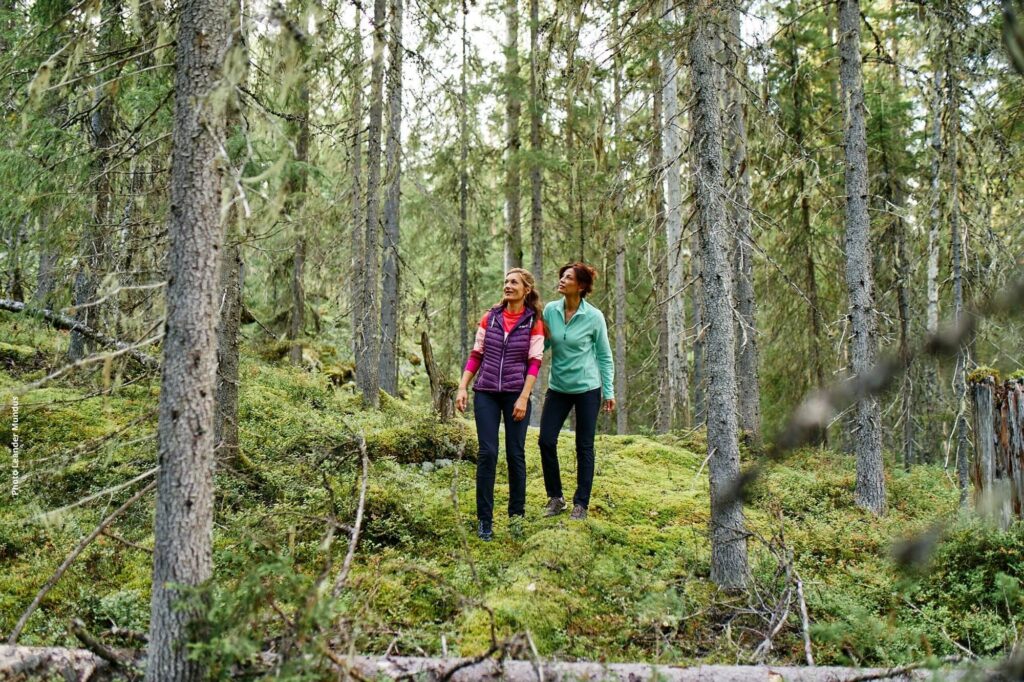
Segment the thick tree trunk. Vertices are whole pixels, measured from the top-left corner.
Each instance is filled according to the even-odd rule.
[[[687,357],[685,349],[686,323],[684,290],[686,265],[685,260],[686,251],[682,228],[683,214],[680,172],[682,151],[682,128],[679,108],[678,81],[679,65],[674,48],[668,47],[661,50],[661,70],[664,118],[662,125],[664,164],[664,184],[667,257],[668,337],[668,368],[670,389],[672,397],[671,412],[673,425],[689,425],[689,405],[687,379]],[[662,0],[662,20],[671,28],[677,23],[674,0]]]
[[[760,404],[755,293],[753,275],[753,243],[750,212],[751,196],[750,178],[747,169],[747,137],[745,115],[745,96],[742,82],[745,70],[744,65],[740,59],[741,8],[738,4],[729,10],[728,29],[726,33],[726,114],[728,122],[727,147],[730,152],[728,171],[730,179],[730,216],[735,235],[735,298],[739,320],[736,353],[736,373],[741,386],[738,392],[738,408],[739,426],[751,444],[758,448],[761,443]]]
[[[521,109],[518,55],[518,9],[517,0],[506,0],[505,8],[507,35],[505,49],[506,144],[505,212],[506,230],[504,266],[506,270],[523,265],[523,253],[520,211],[520,182],[519,157],[520,145],[519,122]]]
[[[374,37],[372,61],[368,137],[366,204],[366,218],[364,244],[362,308],[360,312],[360,326],[356,356],[357,384],[367,404],[376,407],[379,401],[379,361],[380,349],[378,289],[378,246],[381,132],[383,112],[383,54],[385,47],[385,0],[374,0]]]
[[[658,318],[658,398],[655,416],[655,429],[657,433],[667,433],[672,429],[673,406],[677,397],[673,395],[669,377],[668,365],[670,352],[669,339],[668,290],[667,279],[667,250],[658,248],[656,254],[656,292],[655,299]],[[656,55],[653,61],[654,76],[651,119],[652,136],[649,169],[651,181],[651,201],[653,209],[653,237],[650,241],[659,245],[658,236],[665,234],[664,184],[662,180],[663,152],[662,144],[663,138],[663,96],[660,57]]]
[[[351,73],[353,93],[352,97],[351,154],[351,207],[352,219],[351,238],[352,252],[351,259],[352,282],[350,304],[352,312],[352,347],[353,357],[358,367],[362,348],[362,312],[366,304],[364,298],[366,283],[364,234],[365,230],[364,207],[364,198],[362,190],[362,148],[364,131],[362,65],[364,57],[361,29],[361,12],[357,10],[354,14],[354,45],[353,66]]]
[[[402,88],[403,28],[403,0],[390,0],[391,18],[391,32],[388,83],[388,132],[386,146],[387,187],[384,208],[384,258],[382,274],[383,286],[381,313],[381,334],[380,377],[382,389],[391,395],[398,395],[398,365],[400,286],[399,248],[400,234]]]
[[[693,171],[704,274],[702,279],[707,319],[707,359],[709,367],[707,432],[711,505],[711,579],[719,586],[730,589],[743,587],[746,583],[747,563],[746,535],[741,499],[734,493],[740,474],[736,407],[735,342],[732,315],[732,268],[728,255],[728,226],[726,214],[721,143],[721,113],[709,43],[709,26],[707,10],[693,3],[694,26],[689,43],[692,88],[694,97],[693,130],[696,143],[697,165]]]
[[[531,204],[530,218],[532,249],[532,271],[536,286],[543,300],[547,292],[544,286],[544,268],[542,194],[543,180],[540,156],[542,149],[542,133],[543,102],[540,92],[540,63],[541,59],[539,37],[539,0],[530,0],[530,144],[532,155],[530,168]],[[547,383],[547,373],[542,371],[536,384],[534,404],[531,413],[531,426],[539,426]]]
[[[459,209],[460,317],[459,335],[461,352],[460,357],[464,359],[469,357],[470,339],[469,315],[468,258],[469,243],[468,226],[468,114],[469,110],[468,95],[468,62],[467,57],[468,45],[467,22],[468,9],[467,0],[462,0],[462,58],[460,78],[460,115],[459,119],[460,137]]]
[[[860,48],[860,15],[859,0],[840,0],[839,12],[840,32],[840,70],[845,123],[844,130],[846,201],[846,227],[845,236],[846,276],[849,299],[851,326],[851,362],[853,375],[861,377],[873,367],[875,352],[875,322],[868,194],[867,142]],[[880,415],[877,399],[873,396],[859,399],[856,409],[854,443],[857,459],[857,475],[855,497],[857,505],[876,514],[883,514],[887,506],[881,446]]]
[[[228,43],[230,10],[227,4],[214,0],[193,0],[182,4],[177,42],[169,239],[166,335],[159,407],[158,444],[158,493],[155,516],[155,540],[147,680],[203,680],[204,672],[200,664],[190,659],[186,643],[203,635],[195,630],[198,614],[194,607],[181,607],[178,586],[199,586],[212,576],[213,446],[220,250],[222,246],[219,155],[224,143],[223,121],[211,97],[218,88]]]

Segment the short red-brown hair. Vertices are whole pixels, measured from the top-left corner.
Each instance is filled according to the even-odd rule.
[[[597,270],[593,267],[585,263],[577,261],[562,266],[558,272],[559,280],[567,270],[572,269],[576,280],[580,287],[580,296],[583,298],[592,291],[594,282],[597,277]]]

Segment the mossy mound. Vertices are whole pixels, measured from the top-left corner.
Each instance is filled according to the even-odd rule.
[[[262,360],[246,352],[241,365],[239,423],[244,461],[221,461],[217,468],[214,546],[215,580],[208,588],[208,636],[196,649],[217,677],[258,667],[258,653],[299,627],[308,656],[321,656],[317,643],[341,633],[356,651],[473,655],[488,649],[493,631],[500,640],[525,631],[544,657],[675,663],[747,662],[763,631],[758,599],[776,599],[781,590],[778,553],[781,542],[804,581],[816,658],[822,664],[898,665],[971,647],[982,654],[1006,651],[1016,639],[1024,605],[1024,530],[1000,531],[959,519],[957,490],[939,467],[920,466],[907,473],[888,463],[889,514],[877,519],[853,505],[854,460],[826,449],[804,449],[765,466],[746,497],[752,590],[749,596],[723,595],[709,580],[707,448],[703,432],[598,437],[594,489],[587,521],[542,517],[545,494],[535,428],[527,436],[527,512],[524,538],[512,539],[506,522],[507,482],[503,457],[495,487],[495,540],[485,544],[475,537],[475,440],[468,419],[439,424],[429,408],[382,396],[380,410],[365,410],[361,398],[320,372]],[[93,395],[102,377],[87,375],[21,394],[22,493],[0,508],[0,631],[7,631],[69,550],[133,489],[116,491],[56,515],[40,515],[126,481],[155,466],[157,379],[112,387],[108,395]],[[148,614],[153,515],[151,496],[135,507],[89,547],[46,598],[20,641],[26,644],[73,644],[65,624],[77,615],[96,633],[117,626],[145,631]],[[370,459],[362,533],[346,588],[336,600],[318,580],[329,560],[333,577],[348,551],[347,526],[354,520],[362,480],[357,434],[365,435]],[[908,572],[891,559],[893,543],[931,529],[938,521],[944,530],[930,561]],[[803,659],[800,623],[794,612],[776,639],[770,661],[793,663]],[[37,348],[51,361],[60,353],[61,341],[29,324],[14,341]],[[574,435],[566,430],[559,443],[565,496],[575,489]],[[29,382],[0,367],[0,399],[8,410],[10,393]],[[413,464],[440,459],[455,463],[428,472]]]

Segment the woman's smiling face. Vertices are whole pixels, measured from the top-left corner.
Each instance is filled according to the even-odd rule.
[[[524,282],[522,277],[519,273],[513,272],[507,275],[504,281],[503,296],[503,301],[513,303],[523,301],[529,292],[529,288]]]

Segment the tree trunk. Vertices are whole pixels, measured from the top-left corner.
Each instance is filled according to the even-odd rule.
[[[219,457],[236,463],[240,454],[238,422],[239,364],[239,334],[242,304],[242,270],[240,216],[236,197],[232,196],[232,202],[226,217],[226,235],[220,272],[220,316],[217,331],[217,383],[214,446]],[[246,37],[241,27],[241,0],[233,0],[230,4],[230,24],[232,48],[239,52],[240,64],[248,61]],[[231,99],[225,128],[229,136],[237,133],[241,121],[240,102]],[[235,189],[233,179],[224,178],[225,194],[234,195]]]
[[[523,267],[523,253],[520,212],[520,184],[519,155],[520,147],[519,120],[521,108],[519,86],[518,43],[518,11],[517,0],[506,0],[505,8],[507,29],[507,40],[505,48],[506,146],[505,218],[506,222],[505,252],[504,265],[506,271],[514,267]]]
[[[951,266],[954,323],[960,325],[964,314],[963,289],[963,266],[964,248],[960,224],[958,139],[960,134],[959,87],[950,57],[954,47],[951,43],[946,51],[947,65],[947,118],[951,126],[948,139],[950,185],[949,190],[949,213],[952,261]],[[970,450],[967,417],[967,389],[966,380],[967,366],[970,361],[968,346],[966,342],[958,348],[953,386],[956,398],[957,409],[955,427],[957,440],[956,451],[956,463],[961,505],[967,505],[969,486],[968,458]],[[954,32],[952,28],[947,34],[952,38]]]
[[[195,628],[199,615],[195,608],[178,604],[182,594],[174,586],[198,586],[212,577],[213,446],[219,263],[222,244],[219,155],[224,143],[223,124],[211,99],[218,88],[229,35],[229,9],[226,3],[210,0],[195,0],[182,4],[177,42],[170,211],[166,329],[158,427],[158,493],[155,516],[155,539],[147,680],[204,680],[203,666],[188,657],[187,641],[203,637]]]
[[[735,493],[740,474],[736,408],[735,343],[732,315],[732,268],[728,255],[728,225],[726,216],[721,145],[721,111],[710,52],[708,15],[693,2],[695,25],[689,41],[692,86],[695,104],[693,119],[694,138],[697,144],[697,165],[693,170],[700,239],[702,245],[703,289],[708,328],[706,353],[709,367],[707,432],[711,505],[711,579],[720,587],[733,589],[745,586],[747,569],[746,534],[741,500]]]
[[[113,189],[109,168],[113,149],[114,104],[112,92],[102,83],[107,79],[99,73],[96,77],[99,82],[94,91],[94,108],[89,119],[89,129],[94,158],[92,163],[93,185],[93,205],[91,218],[85,227],[79,254],[79,265],[73,288],[73,306],[89,306],[76,309],[75,318],[85,325],[101,328],[102,312],[107,305],[91,305],[96,296],[98,283],[109,266],[108,226],[111,222],[111,209]],[[116,0],[104,0],[102,7],[103,28],[99,38],[99,50],[110,52],[116,49],[117,35],[120,24],[120,3]],[[86,353],[86,338],[76,332],[72,332],[68,352],[68,360],[73,361],[81,359]]]
[[[36,289],[34,296],[34,303],[37,308],[49,308],[53,306],[52,298],[56,283],[56,273],[58,261],[58,254],[56,250],[44,245],[39,252],[39,259]]]
[[[530,117],[530,144],[532,155],[530,170],[531,198],[531,211],[532,271],[536,286],[542,297],[547,293],[544,284],[542,189],[543,178],[540,157],[542,150],[541,132],[542,128],[543,102],[540,92],[540,83],[539,4],[539,0],[530,0],[530,100],[531,104]],[[531,413],[531,426],[539,426],[547,383],[547,373],[542,371],[536,384],[534,404]]]
[[[867,140],[860,50],[860,15],[859,0],[840,0],[839,12],[840,32],[840,67],[844,117],[844,142],[846,166],[846,232],[845,236],[846,276],[850,308],[851,330],[851,362],[853,375],[860,377],[872,369],[875,352],[875,320],[868,198]],[[857,505],[876,514],[883,514],[887,506],[881,446],[880,415],[877,399],[873,396],[860,399],[856,407],[854,445],[857,456],[857,475],[855,497]]]
[[[661,71],[664,119],[662,125],[664,164],[664,195],[666,200],[665,215],[667,259],[667,280],[668,356],[668,374],[672,401],[670,406],[672,424],[688,426],[687,358],[685,348],[686,323],[684,290],[685,282],[685,247],[683,237],[682,195],[680,173],[682,150],[682,129],[679,108],[678,83],[679,65],[674,48],[668,47],[661,50]],[[670,28],[676,26],[677,20],[674,0],[662,0],[662,19]]]
[[[736,374],[741,385],[738,392],[738,408],[739,426],[751,445],[759,447],[761,442],[760,407],[756,315],[756,304],[753,276],[753,243],[750,212],[751,198],[750,178],[747,169],[747,139],[743,82],[745,67],[740,59],[741,7],[737,5],[729,10],[728,30],[725,38],[728,147],[730,151],[728,172],[730,179],[730,216],[735,235],[735,299],[739,318],[736,354]]]
[[[615,367],[616,431],[620,436],[628,432],[626,353],[627,335],[626,256],[627,224],[618,225],[622,208],[624,155],[619,148],[624,142],[624,135],[622,129],[622,97],[620,77],[620,52],[616,51],[613,61],[613,112],[615,151],[614,157],[615,169],[615,184],[612,223],[615,234],[615,284],[614,288],[615,342],[614,361]],[[620,36],[619,23],[619,9],[617,1],[613,9],[613,36]]]
[[[468,8],[467,0],[462,0],[462,58],[460,78],[461,82],[460,113],[459,123],[460,131],[459,219],[460,315],[459,337],[461,353],[460,358],[468,358],[470,345],[468,270],[468,252],[469,248],[468,229],[468,102],[468,65],[467,56],[468,46],[467,23]]]
[[[356,358],[357,370],[357,384],[367,404],[374,407],[378,406],[380,381],[379,372],[380,339],[378,303],[378,246],[381,133],[383,110],[383,54],[385,47],[385,0],[374,0],[374,39],[371,72],[371,87],[368,136],[366,205],[363,268],[364,273],[362,303]]]
[[[362,150],[364,121],[362,99],[363,94],[362,67],[364,56],[361,33],[361,11],[354,11],[354,53],[352,61],[353,65],[351,72],[353,94],[352,98],[351,155],[351,201],[352,223],[351,233],[352,253],[352,285],[350,306],[352,311],[352,350],[354,360],[357,366],[361,364],[360,358],[363,347],[361,336],[363,332],[362,312],[366,305],[364,298],[366,283],[364,234],[365,230],[364,207],[364,199],[362,191]]]
[[[383,290],[381,312],[381,336],[380,377],[382,389],[394,396],[398,395],[398,365],[400,286],[399,260],[401,172],[402,78],[402,60],[404,48],[402,44],[403,0],[390,0],[391,16],[391,33],[388,84],[388,132],[386,146],[387,187],[384,208],[384,237]]]
[[[705,328],[707,323],[704,301],[701,293],[703,284],[703,260],[699,235],[696,231],[691,238],[692,246],[690,264],[691,298],[693,313],[693,361],[691,382],[693,398],[693,424],[697,426],[704,425],[707,417],[707,384],[705,374],[706,345]]]
[[[669,341],[668,289],[667,280],[667,252],[659,249],[656,256],[656,292],[662,292],[654,297],[657,305],[658,329],[658,398],[655,416],[655,429],[657,433],[668,433],[672,427],[673,406],[676,400],[670,383],[668,366],[670,350]],[[649,163],[651,183],[651,202],[653,206],[653,243],[658,244],[657,236],[665,234],[664,184],[661,179],[663,162],[663,124],[662,120],[663,98],[660,57],[656,55],[653,60],[652,69],[654,76],[651,119],[652,136]]]
[[[812,336],[810,345],[814,387],[822,389],[825,385],[825,370],[821,352],[823,323],[821,314],[816,272],[817,268],[814,255],[814,235],[812,231],[809,192],[807,185],[803,159],[801,159],[796,168],[797,195],[799,199],[801,232],[804,240],[804,268]],[[804,111],[803,104],[803,90],[804,84],[795,35],[791,39],[791,50],[789,55],[790,77],[792,81],[792,92],[794,115],[793,138],[801,156],[805,156],[803,122]],[[811,442],[827,444],[827,430],[823,428]]]
[[[299,76],[294,86],[297,90],[294,129],[292,135],[295,140],[295,156],[293,166],[289,174],[286,191],[289,218],[295,228],[295,239],[292,262],[291,303],[288,332],[288,338],[292,343],[290,350],[290,362],[295,365],[302,364],[302,341],[305,313],[304,278],[306,243],[305,217],[303,209],[306,199],[308,177],[310,97],[307,71],[311,66],[308,59],[308,47],[304,44],[297,46]]]
[[[926,330],[931,337],[938,333],[939,322],[939,265],[940,261],[942,208],[941,203],[941,178],[943,151],[942,128],[942,102],[943,72],[941,68],[936,67],[933,77],[933,95],[931,105],[930,139],[931,155],[929,180],[930,186],[927,251],[926,312]],[[938,359],[926,361],[924,383],[927,399],[927,424],[925,432],[926,451],[922,454],[925,460],[933,461],[942,439],[937,427],[939,394],[938,387]]]

